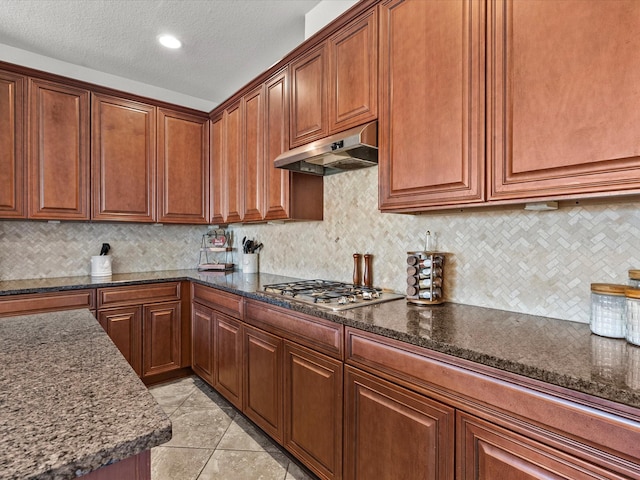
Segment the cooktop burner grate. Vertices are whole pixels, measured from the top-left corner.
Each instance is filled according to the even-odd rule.
[[[315,279],[264,285],[264,291],[271,294],[284,296],[308,304],[313,304],[319,307],[335,310],[342,310],[403,298],[401,295],[381,291],[381,289],[340,282]]]

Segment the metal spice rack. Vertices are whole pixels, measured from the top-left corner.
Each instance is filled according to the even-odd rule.
[[[206,233],[202,237],[197,270],[218,271],[222,272],[227,271],[231,271],[234,269],[233,256],[233,248],[229,246],[230,242],[229,234],[222,229],[218,229]]]
[[[439,304],[444,302],[443,293],[443,278],[445,255],[439,252],[419,251],[407,252],[407,294],[406,299],[408,303],[423,305],[430,305]]]

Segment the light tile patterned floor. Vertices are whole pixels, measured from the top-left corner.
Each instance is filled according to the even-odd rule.
[[[197,377],[189,377],[149,388],[152,394],[171,419],[173,427],[173,437],[171,441],[152,450],[152,480],[312,480],[316,478],[305,471],[280,450],[281,449],[203,381]]]

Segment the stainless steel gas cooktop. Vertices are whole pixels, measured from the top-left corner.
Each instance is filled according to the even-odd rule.
[[[403,295],[385,292],[381,289],[333,281],[319,280],[305,280],[292,282],[264,285],[264,292],[279,296],[287,297],[287,299],[329,310],[338,311],[404,298]]]

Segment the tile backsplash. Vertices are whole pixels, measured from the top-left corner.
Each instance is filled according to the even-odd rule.
[[[448,252],[444,291],[449,301],[588,323],[590,282],[626,283],[628,269],[640,267],[640,210],[636,202],[570,207],[548,212],[525,211],[520,207],[494,211],[466,210],[462,212],[413,215],[382,214],[377,209],[377,171],[376,167],[325,177],[325,221],[278,224],[233,225],[234,245],[238,247],[243,236],[256,238],[264,244],[260,257],[260,271],[304,278],[321,278],[350,281],[353,267],[352,253],[372,253],[374,285],[404,292],[406,285],[406,251],[423,248],[425,231],[435,233],[438,250]],[[197,266],[201,235],[206,232],[206,226],[187,226],[98,223],[0,221],[0,280],[85,275],[90,274],[90,256],[99,254],[102,242],[111,243],[114,273],[192,268]],[[241,264],[241,254],[236,250],[234,262]]]
[[[630,203],[562,208],[555,211],[525,211],[522,206],[496,211],[468,209],[462,212],[414,215],[382,214],[377,209],[377,167],[325,177],[325,205],[323,222],[276,225],[237,226],[233,228],[236,239],[245,236],[258,238],[264,245],[260,260],[260,270],[307,278],[326,278],[351,282],[353,266],[352,253],[373,253],[374,284],[404,293],[406,286],[406,251],[424,249],[425,232],[429,230],[436,235],[437,249],[449,253],[445,270],[444,294],[449,301],[583,322],[588,322],[590,306],[590,282],[627,283],[628,269],[640,267],[640,210],[637,203]]]

